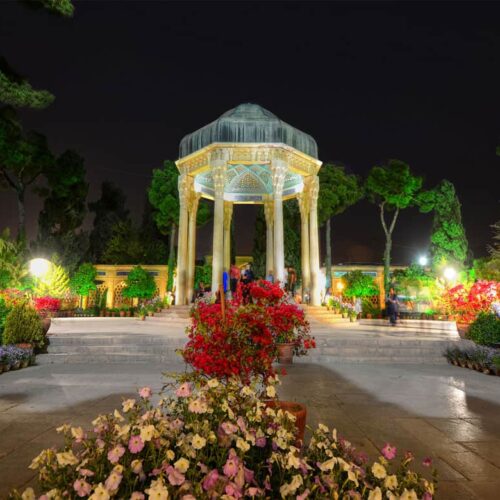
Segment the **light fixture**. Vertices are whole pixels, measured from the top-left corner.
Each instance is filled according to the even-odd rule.
[[[344,283],[341,281],[339,281],[336,286],[336,287],[338,291],[342,291],[344,288]]]
[[[448,267],[444,269],[443,274],[446,280],[451,281],[452,281],[456,278],[457,274],[457,273],[455,269],[451,267]]]
[[[418,261],[420,266],[426,266],[428,264],[428,260],[427,256],[423,255],[419,257]]]
[[[37,278],[41,278],[47,274],[50,268],[51,263],[47,260],[42,258],[36,258],[29,261],[29,266],[30,274]]]

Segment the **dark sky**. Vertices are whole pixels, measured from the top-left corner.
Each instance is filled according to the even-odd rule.
[[[31,11],[13,2],[0,3],[0,47],[10,63],[37,87],[50,89],[56,96],[56,102],[46,110],[23,112],[26,125],[46,134],[55,152],[74,147],[85,157],[92,199],[96,199],[101,181],[112,178],[126,192],[130,208],[139,218],[152,169],[161,165],[163,159],[176,159],[180,139],[242,102],[257,102],[292,125],[311,134],[318,142],[321,161],[340,160],[361,176],[373,165],[388,158],[402,159],[425,178],[427,188],[445,177],[455,184],[463,206],[463,217],[471,248],[476,256],[483,255],[491,236],[489,225],[499,218],[500,160],[494,153],[500,138],[500,3],[473,2],[370,3],[228,3],[107,2],[77,2],[74,19],[63,19],[41,11]],[[365,201],[334,220],[334,261],[379,261],[383,250],[383,235],[376,208]],[[427,247],[432,217],[411,209],[402,215],[395,232],[394,262],[410,262]],[[251,252],[254,210],[246,206],[236,208],[238,254]],[[15,226],[16,208],[13,197],[3,191],[0,195],[0,226]],[[29,231],[34,237],[39,201],[33,195],[29,205]],[[203,229],[198,253],[210,252],[210,227]]]

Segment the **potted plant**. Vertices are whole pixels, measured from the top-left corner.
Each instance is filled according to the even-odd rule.
[[[127,310],[127,308],[125,307],[123,307],[119,309],[119,316],[121,317],[125,317]]]

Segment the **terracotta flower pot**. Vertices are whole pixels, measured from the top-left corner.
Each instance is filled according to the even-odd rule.
[[[304,441],[305,428],[306,424],[307,414],[307,409],[305,405],[300,403],[287,401],[271,400],[273,401],[266,401],[266,406],[273,408],[281,409],[290,413],[295,416],[296,419],[295,424],[297,428],[296,439],[297,437],[296,445],[299,449],[301,447]]]
[[[470,327],[471,326],[467,323],[460,322],[456,322],[458,332],[460,337],[462,338],[466,338],[466,336]]]
[[[367,319],[372,319],[372,314],[367,313],[366,316]]]
[[[294,343],[277,343],[278,357],[278,362],[282,364],[292,364],[293,362],[294,349],[295,345]]]
[[[121,317],[125,317],[125,313],[126,313],[123,309],[122,312],[121,310],[119,314],[120,316]]]
[[[51,325],[51,319],[50,317],[46,317],[42,319],[42,326],[44,335],[46,335]]]

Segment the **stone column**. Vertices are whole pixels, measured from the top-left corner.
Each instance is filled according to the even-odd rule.
[[[212,173],[214,188],[214,215],[213,236],[212,269],[212,282],[211,291],[215,294],[222,282],[224,243],[223,245],[224,233],[223,225],[224,221],[224,190],[226,173],[227,153],[224,149],[212,151],[210,158],[210,166]]]
[[[196,254],[196,239],[197,217],[197,213],[200,196],[200,193],[195,192],[192,186],[189,198],[189,207],[188,205],[189,213],[188,248],[188,253],[186,297],[188,303],[190,303],[193,297],[194,291],[195,266]]]
[[[179,220],[177,269],[176,294],[176,305],[184,305],[186,302],[186,290],[187,278],[186,274],[187,270],[187,256],[188,218],[188,211],[189,181],[187,174],[181,174],[178,179],[179,203]]]
[[[231,264],[231,224],[233,212],[233,203],[225,201],[224,204],[224,251],[223,268],[229,273],[230,268]]]
[[[274,205],[272,197],[268,197],[264,202],[264,208],[266,223],[266,266],[265,275],[266,277],[269,271],[273,271],[273,276],[277,277],[276,276],[274,265],[274,240],[273,236],[274,226]]]
[[[298,201],[301,217],[301,264],[302,286],[302,297],[304,300],[306,291],[311,292],[310,287],[310,245],[309,222],[309,193],[307,183],[304,187],[304,191],[298,196]]]
[[[310,263],[311,285],[311,304],[316,306],[321,305],[321,293],[319,280],[320,274],[319,249],[318,224],[317,207],[317,203],[319,191],[319,180],[318,176],[313,176],[310,181],[310,185],[309,194],[310,198],[309,217],[310,245]]]
[[[284,182],[287,170],[287,163],[285,157],[280,154],[275,157],[272,162],[273,201],[274,207],[274,222],[273,226],[274,230],[274,276],[276,280],[283,284],[284,280],[284,241],[283,218],[283,212],[282,199]]]

